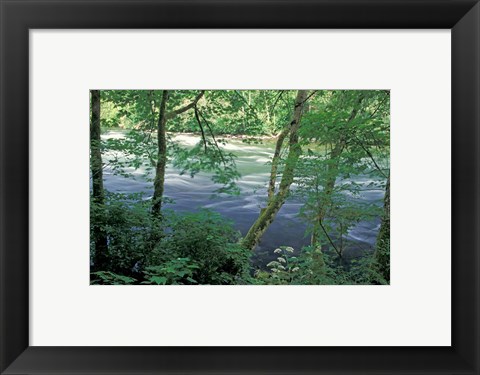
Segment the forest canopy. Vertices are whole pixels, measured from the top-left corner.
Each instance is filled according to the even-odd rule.
[[[90,90],[90,284],[219,285],[377,285],[390,283],[390,92],[386,90]]]

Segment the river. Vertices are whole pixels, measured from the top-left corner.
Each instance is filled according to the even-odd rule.
[[[258,216],[260,209],[265,202],[266,190],[270,167],[267,163],[271,160],[274,150],[274,141],[265,141],[260,144],[247,144],[238,139],[229,139],[224,148],[237,156],[236,162],[238,169],[242,176],[237,184],[241,192],[240,196],[213,196],[214,191],[220,187],[213,183],[207,173],[199,173],[192,179],[188,174],[180,175],[180,171],[168,165],[165,178],[165,196],[175,202],[164,206],[179,212],[186,212],[206,208],[217,212],[232,220],[236,228],[244,235]],[[289,199],[282,207],[274,221],[264,234],[255,252],[252,264],[261,267],[274,258],[273,250],[280,246],[290,246],[297,250],[309,243],[310,237],[305,235],[306,225],[298,216],[302,201]],[[348,260],[373,251],[380,224],[380,219],[360,222],[349,231],[345,239],[349,244],[345,247],[344,258]],[[108,166],[104,170],[104,186],[108,191],[122,193],[135,193],[144,192],[147,197],[153,196],[153,183],[146,180],[143,169],[130,170],[135,179],[115,175]],[[365,187],[356,199],[366,203],[381,206],[384,193],[382,189],[367,187],[372,180],[367,176],[356,176],[351,179]],[[175,141],[185,147],[192,147],[200,140],[199,136],[184,134],[174,136]],[[124,137],[123,131],[111,131],[102,135],[102,139]]]

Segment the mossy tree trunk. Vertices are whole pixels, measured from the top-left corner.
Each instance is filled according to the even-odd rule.
[[[281,131],[277,138],[274,154],[272,159],[272,163],[269,181],[268,192],[268,198],[269,200],[274,196],[275,192],[275,187],[278,169],[278,165],[280,160],[280,155],[283,145],[285,139],[289,132],[289,128],[287,127]]]
[[[101,129],[100,124],[101,120],[100,103],[101,96],[99,90],[91,90],[91,110],[90,133],[90,164],[92,179],[92,191],[93,203],[98,208],[98,212],[102,213],[105,199],[103,180],[103,165],[101,151]],[[103,215],[100,214],[94,225],[93,229],[94,245],[95,247],[93,263],[96,270],[100,270],[105,269],[108,259],[108,247],[107,236],[104,229]]]
[[[374,255],[377,270],[388,283],[390,280],[390,177],[388,177],[386,186],[384,202],[384,212],[379,232],[377,239],[376,247]]]
[[[304,90],[299,90],[296,96],[293,117],[288,128],[289,142],[289,152],[286,160],[283,175],[278,190],[276,194],[271,193],[272,176],[276,177],[276,170],[278,163],[278,159],[283,141],[286,135],[281,139],[277,140],[276,154],[277,156],[276,164],[272,163],[272,170],[269,189],[269,197],[266,208],[262,209],[261,213],[249,230],[242,242],[243,246],[249,249],[254,250],[261,237],[275,218],[276,215],[286,200],[291,185],[294,179],[294,175],[297,162],[301,154],[301,147],[298,141],[298,131],[304,106],[307,99],[308,91]],[[273,183],[276,181],[274,177]]]

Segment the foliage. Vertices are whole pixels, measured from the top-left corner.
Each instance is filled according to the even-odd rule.
[[[302,203],[297,215],[307,224],[306,234],[311,236],[311,245],[295,251],[290,247],[280,247],[272,251],[276,258],[263,269],[254,272],[250,252],[239,245],[241,238],[234,225],[215,212],[204,210],[182,214],[170,212],[163,207],[160,215],[153,215],[151,196],[118,194],[106,191],[90,204],[92,284],[143,284],[166,285],[225,284],[330,285],[384,284],[389,282],[390,264],[389,221],[382,229],[374,253],[366,252],[358,259],[345,258],[344,253],[350,247],[349,233],[359,223],[371,220],[377,222],[386,210],[381,203],[365,204],[359,198],[370,190],[384,191],[389,174],[390,118],[390,92],[383,90],[309,90],[296,134],[287,136],[278,148],[278,160],[271,159],[273,185],[277,189],[284,174],[294,183],[287,187],[286,199],[295,199]],[[161,133],[159,122],[163,90],[101,90],[100,130],[112,130],[108,137],[104,136],[100,146],[104,168],[114,175],[132,179],[139,178],[151,182],[160,174],[158,165],[165,160],[179,172],[194,178],[200,173],[207,174],[215,186],[211,194],[241,194],[237,182],[241,179],[235,154],[228,151],[226,138],[241,135],[242,141],[248,144],[262,142],[263,137],[278,136],[290,127],[297,93],[292,90],[170,90],[163,113],[170,114]],[[104,234],[107,240],[105,269],[98,269],[93,262],[99,240]],[[194,133],[200,139],[196,145],[182,144],[172,135],[183,132]],[[92,164],[92,175],[101,176],[99,162],[96,175]],[[98,139],[91,141],[91,146],[98,146]],[[160,200],[168,201],[162,190]],[[286,159],[292,153],[296,162]],[[273,199],[265,196],[267,204]]]
[[[194,272],[200,268],[197,264],[193,262],[188,258],[178,258],[167,261],[160,265],[146,267],[145,274],[146,281],[142,282],[142,284],[169,285],[197,284],[197,280],[193,279]]]
[[[174,155],[173,166],[181,170],[180,175],[187,173],[193,178],[198,172],[210,172],[212,181],[222,186],[217,189],[213,192],[220,193],[224,193],[234,195],[239,195],[240,191],[235,182],[241,177],[240,173],[236,170],[235,155],[231,153],[226,153],[218,150],[212,143],[207,141],[208,147],[204,147],[204,144],[201,142],[191,149],[187,149],[180,147],[177,143],[173,143],[169,146]]]
[[[91,284],[94,285],[126,285],[133,284],[136,280],[133,278],[121,275],[119,275],[109,271],[100,271],[91,273]]]
[[[133,172],[141,168],[144,170],[144,176],[151,180],[151,174],[157,162],[156,145],[152,142],[153,136],[151,132],[130,130],[122,138],[108,138],[102,141],[102,147],[108,167],[110,168],[114,175],[119,175],[128,178],[134,179]]]
[[[98,219],[98,215],[102,214],[109,243],[108,270],[102,270],[95,273],[103,283],[118,284],[122,279],[112,278],[114,274],[129,279],[133,276],[143,284],[231,284],[248,277],[250,252],[238,245],[239,233],[233,229],[232,225],[218,214],[205,210],[196,213],[178,214],[171,212],[161,222],[153,219],[147,205],[142,203],[118,200],[121,195],[109,195],[110,200],[102,208],[92,203],[92,222]]]
[[[312,245],[333,248],[340,258],[346,244],[344,240],[350,229],[361,221],[373,220],[381,216],[381,201],[376,204],[364,204],[357,198],[369,190],[384,189],[386,177],[388,173],[388,158],[384,154],[389,145],[389,115],[388,106],[389,92],[378,90],[370,91],[330,91],[322,92],[313,104],[316,110],[310,110],[304,117],[301,129],[302,141],[306,151],[297,165],[296,174],[298,187],[293,193],[305,202],[299,214],[309,225],[308,231],[312,237]],[[356,183],[351,180],[355,176],[367,176],[366,183]]]
[[[106,197],[106,201],[104,205],[100,205],[91,200],[90,207],[90,223],[92,248],[95,241],[93,228],[100,223],[103,230],[106,234],[108,239],[108,255],[109,271],[115,272],[125,275],[133,275],[137,273],[138,264],[143,263],[147,263],[151,253],[152,245],[149,241],[155,229],[155,222],[150,213],[148,202],[140,199],[142,195],[129,195],[114,193],[108,193]]]
[[[376,271],[374,257],[368,255],[358,260],[353,260],[349,268],[332,260],[328,254],[321,251],[319,247],[308,246],[303,248],[298,256],[294,256],[294,249],[290,247],[281,247],[274,250],[274,254],[278,255],[277,259],[267,264],[269,271],[259,270],[255,273],[255,279],[251,282],[255,284],[284,285],[358,285],[387,284],[387,282],[380,273]]]
[[[166,236],[162,244],[165,252],[172,253],[181,258],[187,258],[197,266],[191,277],[200,284],[231,284],[248,273],[250,252],[244,249],[237,244],[240,234],[233,229],[232,223],[228,222],[219,214],[206,210],[201,210],[200,212],[181,215],[174,215],[169,221],[170,232]]]

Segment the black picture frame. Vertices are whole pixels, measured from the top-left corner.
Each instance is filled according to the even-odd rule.
[[[1,48],[1,123],[0,130],[1,152],[0,177],[1,305],[0,370],[3,374],[223,374],[479,374],[479,253],[478,249],[479,195],[480,5],[472,0],[159,0],[0,0]],[[452,345],[447,347],[29,347],[29,29],[53,29],[254,28],[299,28],[374,29],[378,28],[451,29],[452,35],[452,316]]]

